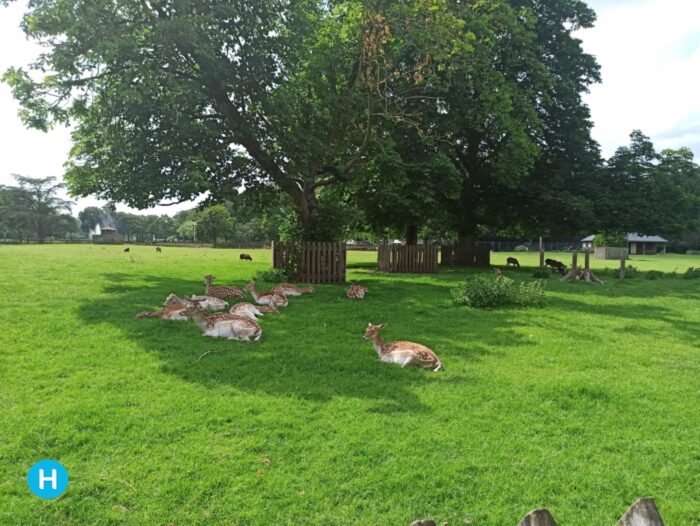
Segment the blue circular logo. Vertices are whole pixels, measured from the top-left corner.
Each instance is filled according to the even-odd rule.
[[[62,464],[54,460],[46,459],[34,464],[30,469],[27,476],[27,481],[29,488],[34,495],[44,499],[52,499],[61,496],[67,489],[69,480],[67,471]]]

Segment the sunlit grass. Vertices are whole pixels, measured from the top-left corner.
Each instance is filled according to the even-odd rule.
[[[134,318],[136,311],[158,308],[168,293],[202,293],[204,273],[216,274],[219,283],[243,285],[256,270],[269,268],[269,251],[253,250],[253,263],[238,260],[239,251],[204,249],[133,247],[129,255],[112,246],[0,246],[0,266],[3,275],[0,344],[0,524],[355,525],[407,525],[415,518],[429,517],[452,524],[512,525],[531,508],[548,507],[561,524],[613,524],[637,497],[654,496],[668,525],[698,524],[700,503],[700,280],[637,278],[620,282],[604,272],[605,287],[548,279],[545,308],[481,310],[453,306],[448,290],[476,270],[449,270],[430,276],[385,275],[373,271],[374,252],[349,252],[350,279],[370,287],[365,301],[347,301],[341,285],[320,285],[315,295],[292,299],[282,314],[263,318],[263,340],[254,344],[203,338],[194,324]],[[444,374],[381,364],[361,335],[369,322],[388,322],[385,338],[414,340],[434,348],[446,366]],[[57,501],[44,502],[29,494],[25,480],[28,468],[42,457],[60,460],[71,476],[69,491]],[[635,267],[668,271],[700,265],[700,256],[633,256]],[[524,266],[537,266],[537,253],[517,254]],[[516,279],[530,279],[531,268],[505,272]],[[491,260],[504,266],[506,254],[498,253]],[[615,265],[594,260],[594,269]]]

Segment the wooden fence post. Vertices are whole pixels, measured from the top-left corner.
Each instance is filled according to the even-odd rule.
[[[544,251],[543,240],[541,236],[539,238],[539,251],[540,255],[539,257],[540,265],[540,269],[544,269],[545,264],[544,266],[545,255]]]
[[[625,280],[626,267],[625,269],[626,260],[625,255],[626,254],[622,253],[620,261],[620,265],[619,276],[621,280]]]

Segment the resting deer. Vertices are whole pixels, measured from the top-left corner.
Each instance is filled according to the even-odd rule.
[[[182,321],[186,321],[187,319],[182,313],[182,311],[193,304],[190,300],[180,298],[174,294],[170,294],[166,299],[164,303],[164,307],[158,311],[144,311],[137,313],[136,317],[140,318],[149,317]]]
[[[368,289],[359,285],[351,285],[346,291],[346,296],[351,299],[363,299]]]
[[[368,340],[372,340],[380,361],[387,363],[392,363],[400,365],[404,367],[407,365],[414,365],[435,371],[439,371],[444,369],[443,365],[435,353],[428,348],[420,344],[406,341],[382,342],[378,332],[388,324],[384,323],[377,325],[369,323],[362,339]]]
[[[216,297],[203,295],[192,295],[189,300],[197,302],[203,309],[218,311],[222,311],[228,308],[228,303],[222,299]]]
[[[275,307],[286,307],[288,304],[288,300],[285,294],[271,291],[260,293],[255,289],[256,282],[253,280],[247,284],[244,288],[245,291],[249,292],[257,304]]]
[[[286,283],[281,283],[271,289],[271,292],[283,293],[286,296],[300,296],[306,293],[313,293],[315,288],[311,285],[304,287],[299,287],[295,285]]]
[[[234,297],[235,298],[245,298],[245,295],[240,288],[233,286],[212,286],[211,283],[217,277],[210,275],[204,276],[206,288],[205,289],[205,295],[223,299]]]
[[[247,317],[254,320],[258,317],[263,315],[265,311],[270,312],[270,310],[266,309],[263,311],[264,307],[259,307],[247,302],[242,302],[233,306],[229,311],[229,313],[234,315]]]
[[[229,313],[219,313],[208,315],[201,308],[195,304],[182,311],[183,315],[192,320],[202,329],[204,336],[217,337],[222,337],[235,340],[249,341],[252,337],[256,342],[262,337],[262,328],[254,321],[247,317],[233,315]]]

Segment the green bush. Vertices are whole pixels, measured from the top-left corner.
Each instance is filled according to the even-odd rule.
[[[653,280],[659,279],[664,277],[665,275],[662,271],[654,270],[650,270],[652,271],[648,271],[645,275],[646,279]]]
[[[546,268],[539,268],[535,269],[532,273],[532,277],[540,279],[548,279],[551,275],[551,271],[549,268],[545,267]]]
[[[506,277],[499,277],[493,278],[489,276],[479,275],[451,290],[452,297],[457,305],[466,305],[478,308],[489,308],[513,305],[526,307],[542,305],[544,300],[544,282],[538,281],[517,283]]]
[[[270,283],[280,283],[288,281],[288,277],[286,273],[283,269],[272,269],[268,270],[262,271],[257,271],[252,280]]]
[[[631,265],[625,267],[625,279],[630,279],[635,277],[637,273],[637,268]],[[617,277],[621,277],[618,269],[617,276]]]
[[[700,278],[700,268],[689,267],[686,271],[683,276],[684,279],[696,279]]]
[[[616,233],[599,233],[594,237],[593,244],[600,247],[627,247],[627,239],[624,234]]]

